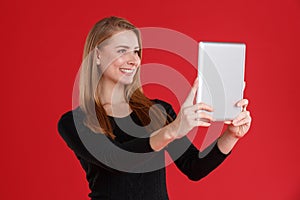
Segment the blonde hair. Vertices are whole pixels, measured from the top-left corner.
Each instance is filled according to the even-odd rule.
[[[99,95],[99,80],[102,73],[96,63],[96,47],[104,41],[120,31],[129,30],[133,31],[137,37],[139,45],[139,50],[138,54],[141,59],[142,47],[140,33],[137,28],[125,19],[116,17],[111,17],[105,18],[96,23],[89,33],[85,43],[83,55],[83,60],[80,72],[79,87],[79,106],[85,114],[85,119],[84,124],[89,128],[96,133],[102,133],[114,139],[115,137],[113,133],[111,125],[106,112],[102,105]],[[125,86],[125,99],[129,104],[130,107],[140,120],[144,126],[148,125],[153,120],[149,127],[149,131],[153,131],[163,126],[162,122],[166,122],[166,117],[158,107],[152,106],[153,102],[148,99],[143,93],[140,80],[140,68],[139,66],[131,84]],[[151,112],[151,120],[149,112]]]

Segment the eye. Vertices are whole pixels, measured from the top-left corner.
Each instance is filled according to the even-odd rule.
[[[119,53],[123,53],[121,54],[126,53],[126,49],[120,49],[116,52]]]

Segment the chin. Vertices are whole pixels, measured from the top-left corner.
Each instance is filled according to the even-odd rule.
[[[119,80],[118,84],[119,82],[119,84],[128,85],[133,83],[133,80],[127,80],[129,79],[125,80],[121,80],[123,79]]]

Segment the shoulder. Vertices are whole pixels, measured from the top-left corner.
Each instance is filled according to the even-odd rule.
[[[79,107],[73,110],[68,111],[62,114],[58,122],[60,124],[64,124],[64,125],[72,123],[74,123],[74,115],[77,115],[83,112],[81,110]]]
[[[73,120],[73,111],[71,110],[72,111],[68,111],[62,114],[59,120],[59,123],[67,123]]]
[[[83,117],[83,113],[79,107],[75,109],[64,113],[64,115],[63,113],[58,121],[58,130],[60,134],[62,136],[67,133],[74,132],[76,131],[75,122],[75,120],[74,119],[75,117],[77,122],[79,118],[78,117],[82,118]],[[83,120],[82,121],[83,123]]]

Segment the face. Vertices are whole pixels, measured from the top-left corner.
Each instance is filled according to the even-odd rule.
[[[138,39],[136,35],[133,31],[123,31],[118,33],[117,33],[108,39],[103,42],[100,46],[97,55],[97,64],[100,64],[101,71],[103,72],[101,79],[102,83],[104,81],[112,84],[116,84],[116,83],[125,85],[133,83],[133,78],[140,64],[140,59],[138,55],[139,50],[139,46]]]

